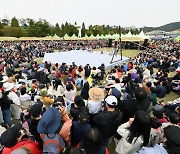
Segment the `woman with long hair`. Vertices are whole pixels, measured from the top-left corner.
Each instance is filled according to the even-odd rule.
[[[119,141],[116,147],[116,152],[119,154],[129,154],[137,152],[142,146],[146,146],[149,142],[150,131],[151,127],[151,120],[149,115],[144,111],[137,111],[135,115],[135,118],[130,118],[130,120],[126,123],[122,124],[117,130],[118,134],[120,134],[122,137]]]
[[[102,137],[100,131],[94,128],[92,128],[88,130],[85,134],[82,141],[81,142],[79,146],[80,146],[80,148],[84,150],[86,154],[108,154],[108,150],[107,149],[102,143],[103,143],[102,141]]]
[[[81,94],[80,94],[84,100],[88,100],[89,98],[89,94],[88,94],[90,87],[88,82],[87,82],[85,83],[84,84],[84,85],[81,91]]]

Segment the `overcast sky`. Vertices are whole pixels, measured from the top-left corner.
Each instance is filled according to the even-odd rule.
[[[73,24],[76,20],[78,24],[82,24],[84,21],[86,25],[95,24],[118,25],[124,26],[126,27],[134,25],[138,27],[147,26],[160,26],[171,22],[180,21],[180,0],[0,0],[0,18],[8,17],[10,19],[15,16],[18,18],[32,18],[36,20],[40,18],[45,19],[52,24],[59,23],[59,24],[64,23],[67,21]]]

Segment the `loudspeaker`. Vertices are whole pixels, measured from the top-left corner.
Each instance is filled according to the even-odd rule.
[[[112,43],[113,39],[109,39],[108,47],[112,47]]]

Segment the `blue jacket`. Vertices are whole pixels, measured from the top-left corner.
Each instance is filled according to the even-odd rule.
[[[161,145],[156,144],[154,147],[142,147],[142,148],[139,152],[138,154],[168,154],[165,148]]]

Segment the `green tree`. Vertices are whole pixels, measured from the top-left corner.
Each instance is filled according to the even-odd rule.
[[[5,26],[4,27],[2,30],[3,36],[12,37],[21,37],[22,35],[22,29],[19,27]]]
[[[61,30],[58,23],[57,22],[54,28],[54,34],[57,34],[59,37],[61,34]]]
[[[65,33],[64,28],[65,27],[64,24],[61,24],[61,35],[59,36],[64,37]]]
[[[86,33],[86,31],[87,31],[85,27],[85,23],[84,22],[82,23],[81,36],[84,37]]]
[[[33,19],[29,19],[29,27],[33,27],[35,24],[35,23]]]
[[[3,25],[0,21],[0,36],[3,36],[2,29],[3,29]]]
[[[66,32],[69,36],[69,25],[67,21],[64,26],[64,32],[66,35]]]
[[[11,20],[11,26],[14,27],[19,27],[19,23],[17,19],[15,18],[17,17],[13,17]]]

